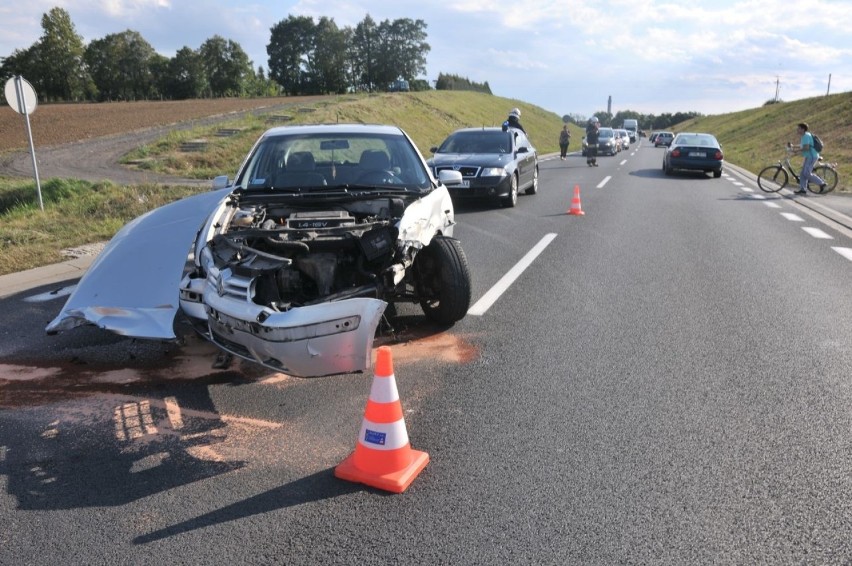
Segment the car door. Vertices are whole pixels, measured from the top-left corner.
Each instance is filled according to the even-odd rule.
[[[518,132],[515,137],[515,149],[514,153],[519,177],[519,187],[523,187],[532,183],[535,169],[535,153],[526,135],[522,132]]]

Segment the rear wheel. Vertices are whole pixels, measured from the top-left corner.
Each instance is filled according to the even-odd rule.
[[[759,187],[764,191],[773,193],[777,192],[786,186],[789,179],[787,172],[779,165],[773,165],[767,167],[760,171],[757,179]]]
[[[826,165],[822,165],[814,168],[813,173],[825,181],[825,190],[821,190],[820,186],[810,181],[807,188],[812,192],[818,194],[826,194],[834,190],[838,182],[838,175],[834,169]]]
[[[470,304],[471,294],[470,273],[466,256],[458,240],[437,235],[429,245],[418,253],[415,259],[415,278],[422,308],[426,317],[435,322],[443,324],[451,324],[463,318],[466,314]]]

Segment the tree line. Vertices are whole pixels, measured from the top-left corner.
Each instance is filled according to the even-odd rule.
[[[401,19],[376,23],[368,14],[356,27],[338,27],[332,18],[322,17],[316,22],[311,17],[291,16],[273,25],[268,46],[268,75],[260,65],[256,68],[238,42],[214,35],[196,49],[185,46],[169,58],[159,54],[138,32],[131,30],[110,34],[85,45],[66,10],[56,7],[41,17],[42,37],[30,47],[16,50],[10,55],[0,59],[0,82],[19,74],[33,84],[41,100],[52,102],[211,98],[216,97],[330,94],[365,91],[386,91],[396,79],[408,80],[412,90],[429,89],[429,82],[415,78],[426,72],[426,56],[430,49],[426,39],[426,23],[421,20]]]

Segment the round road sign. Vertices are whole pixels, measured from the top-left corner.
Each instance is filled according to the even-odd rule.
[[[24,77],[16,76],[7,80],[4,92],[6,100],[12,109],[21,114],[32,114],[35,110],[37,106],[37,97],[35,91],[30,83]]]

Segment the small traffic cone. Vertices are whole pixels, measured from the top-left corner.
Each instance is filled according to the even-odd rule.
[[[403,492],[426,466],[429,460],[429,454],[411,449],[393,372],[391,349],[386,345],[378,348],[373,381],[355,450],[335,468],[334,474],[338,478],[397,493]]]
[[[585,215],[581,207],[580,193],[580,189],[579,185],[575,185],[574,189],[574,193],[569,210],[567,212],[568,215]]]

